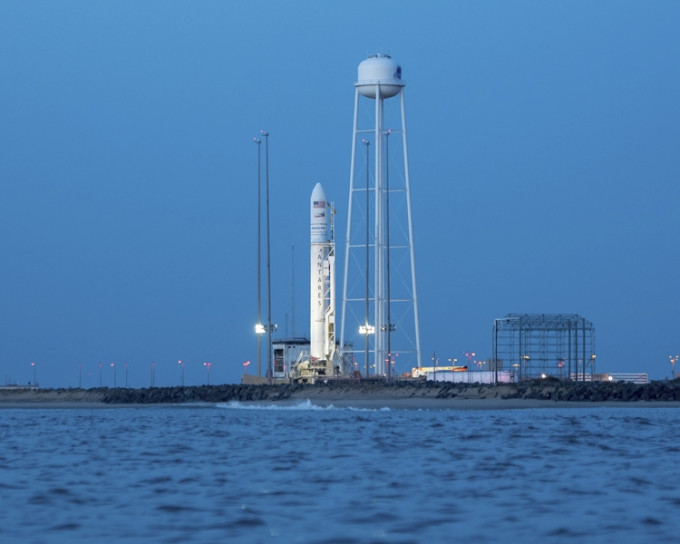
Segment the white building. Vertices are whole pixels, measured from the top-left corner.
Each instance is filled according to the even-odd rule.
[[[273,377],[279,379],[288,378],[289,373],[292,366],[303,359],[308,359],[310,350],[310,340],[306,338],[300,337],[274,341],[272,342],[273,356]]]

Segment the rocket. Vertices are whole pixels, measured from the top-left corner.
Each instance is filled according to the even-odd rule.
[[[331,211],[327,201],[325,192],[321,184],[317,183],[312,192],[310,200],[310,357],[311,361],[320,360],[329,360],[331,353],[334,348],[334,322],[335,318],[334,297],[334,257],[332,234],[329,228],[329,215]]]

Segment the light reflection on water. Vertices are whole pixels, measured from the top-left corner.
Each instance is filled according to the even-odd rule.
[[[295,542],[314,543],[395,542],[562,542],[567,541],[610,542],[621,537],[627,542],[678,542],[680,493],[677,489],[680,411],[672,408],[592,408],[486,411],[445,411],[318,409],[306,403],[297,407],[269,408],[236,405],[97,409],[0,410],[0,542]]]

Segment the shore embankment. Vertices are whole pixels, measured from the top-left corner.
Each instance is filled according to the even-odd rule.
[[[0,407],[18,407],[81,406],[104,407],[109,406],[202,403],[272,403],[291,404],[307,400],[321,406],[388,407],[411,408],[519,408],[549,406],[576,406],[600,404],[619,405],[680,406],[680,380],[651,382],[647,384],[637,384],[618,382],[578,382],[535,380],[512,384],[487,385],[473,384],[459,384],[410,380],[383,382],[366,380],[353,382],[348,381],[313,384],[240,385],[236,384],[151,388],[112,388],[78,389],[0,388]]]

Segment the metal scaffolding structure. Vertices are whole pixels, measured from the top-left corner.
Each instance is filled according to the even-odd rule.
[[[495,319],[493,329],[493,357],[488,368],[495,370],[496,376],[500,370],[510,371],[515,379],[520,380],[544,377],[552,377],[577,381],[591,381],[594,373],[596,356],[595,351],[595,329],[591,322],[576,314],[509,314],[502,318]]]

